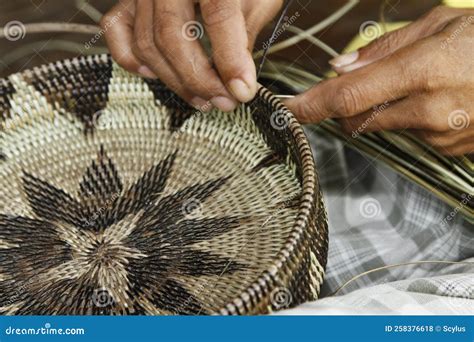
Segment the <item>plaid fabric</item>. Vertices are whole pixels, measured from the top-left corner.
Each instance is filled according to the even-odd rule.
[[[344,147],[342,143],[318,130],[306,130],[313,147],[329,216],[330,239],[327,272],[320,296],[326,297],[331,295],[346,282],[360,274],[384,266],[425,260],[462,261],[474,256],[474,227],[457,214],[451,219],[446,219],[454,210],[417,185],[404,179],[393,171],[359,153]],[[438,292],[431,292],[425,296],[445,295],[452,296],[455,291],[472,294],[472,282],[470,292],[461,285],[465,283],[465,277],[460,276],[459,285],[455,279],[445,282],[443,278],[429,278],[452,274],[457,268],[461,273],[474,272],[474,265],[462,265],[458,267],[444,263],[427,263],[425,264],[407,265],[371,272],[352,281],[339,291],[337,295],[344,295],[356,290],[372,287],[366,296],[370,296],[373,286],[406,280],[423,279],[436,287]],[[403,291],[404,285],[392,285],[387,288]],[[425,297],[416,295],[412,300],[418,301]],[[385,285],[380,287],[381,291],[387,290]]]
[[[304,304],[294,309],[280,312],[277,314],[290,315],[362,315],[382,314],[387,315],[454,315],[474,315],[474,274],[460,274],[429,278],[423,278],[394,282],[358,290],[342,296],[329,297],[313,302]]]

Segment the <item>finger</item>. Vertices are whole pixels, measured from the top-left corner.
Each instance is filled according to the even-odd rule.
[[[214,105],[224,111],[229,111],[235,109],[237,103],[232,95],[228,91],[215,70],[212,66],[207,55],[198,40],[202,35],[202,26],[194,20],[195,15],[193,2],[190,0],[181,0],[165,1],[155,0],[154,26],[154,40],[155,44],[168,61],[173,67],[176,74],[188,90],[200,98],[208,100]]]
[[[335,71],[340,74],[349,72],[379,60],[408,45],[416,41],[434,34],[440,31],[453,19],[461,14],[460,9],[449,8],[440,6],[435,8],[419,19],[400,29],[387,33],[359,50],[343,55],[336,57],[329,62]],[[382,27],[375,25],[372,29],[380,31]]]
[[[248,2],[249,1],[242,2],[244,17],[245,17],[248,40],[248,50],[252,52],[258,35],[267,23],[268,24],[278,13],[283,4],[283,0],[264,0],[266,1]],[[288,20],[294,21],[301,15],[297,12]]]
[[[446,114],[448,111],[442,107],[446,104],[443,99],[434,99],[430,97],[420,95],[411,97],[392,103],[386,102],[360,115],[340,120],[341,127],[346,133],[351,134],[354,138],[361,134],[377,131],[390,130],[399,130],[414,129],[435,132],[449,132],[450,128],[449,121]]]
[[[197,97],[186,89],[181,81],[177,76],[172,67],[156,47],[154,42],[153,25],[153,3],[147,0],[136,0],[136,12],[134,26],[134,40],[132,49],[136,57],[164,82],[172,90],[186,101],[197,107],[201,107],[206,101]]]
[[[135,57],[132,51],[133,35],[133,27],[135,11],[134,0],[120,2],[120,3],[115,6],[105,15],[101,18],[101,26],[105,33],[105,38],[112,57],[117,63],[125,69],[134,73],[138,73],[142,63]]]
[[[429,66],[433,58],[428,52],[432,49],[430,37],[411,46],[403,48],[384,59],[371,64],[365,67],[322,82],[300,95],[286,101],[287,106],[293,111],[299,120],[305,123],[314,123],[329,117],[334,118],[339,118],[355,116],[369,110],[374,106],[386,101],[391,102],[405,97],[412,93],[426,90],[428,79],[428,71],[436,78],[436,71],[432,71]],[[429,80],[430,85],[433,80]]]
[[[257,90],[256,73],[256,69],[250,52],[248,49],[248,38],[246,30],[246,25],[243,14],[241,10],[241,0],[201,0],[200,5],[205,26],[210,38],[213,51],[213,59],[217,67],[220,76],[224,83],[238,101],[246,102],[252,99],[255,95]]]
[[[474,142],[471,136],[451,146],[438,148],[439,152],[445,155],[457,156],[466,155],[470,155],[474,154]]]
[[[464,129],[462,130],[453,130],[446,132],[437,132],[421,130],[414,130],[410,132],[415,136],[431,145],[435,147],[442,147],[446,148],[455,145],[464,140],[468,138],[472,138],[474,134],[474,129]]]

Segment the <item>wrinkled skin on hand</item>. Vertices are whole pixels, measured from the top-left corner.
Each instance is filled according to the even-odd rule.
[[[322,82],[303,94],[287,101],[288,105],[302,122],[316,123],[328,117],[337,119],[348,134],[354,135],[383,130],[405,130],[416,135],[447,155],[474,154],[474,10],[437,7],[418,20],[403,28],[384,35],[372,43],[356,52],[338,57],[330,62],[339,76]]]
[[[251,52],[258,34],[267,23],[276,15],[283,4],[283,0],[131,0],[122,0],[104,16],[101,22],[112,56],[117,63],[126,69],[150,78],[160,78],[167,86],[192,105],[201,109],[209,109],[213,106],[225,111],[233,110],[239,102],[249,101],[255,96],[257,88],[256,71]],[[208,56],[201,45],[200,39],[204,30],[209,36],[212,47],[212,56]],[[200,10],[203,22],[196,22],[196,10]]]
[[[329,62],[340,76],[322,82],[300,95],[285,102],[302,123],[316,123],[327,118],[336,118],[348,134],[357,135],[380,130],[399,130],[413,133],[447,155],[474,154],[474,9],[437,7],[419,19],[403,28],[386,34],[356,52],[338,57]],[[239,101],[246,102],[255,96],[257,87],[255,66],[251,54],[258,32],[279,12],[284,0],[122,0],[103,17],[102,24],[112,57],[127,70],[152,78],[158,77],[186,101],[202,110],[209,110],[213,106],[225,111],[233,110]],[[203,30],[209,34],[212,47],[212,56],[207,55],[199,40]],[[196,13],[199,8],[204,23],[196,22]]]

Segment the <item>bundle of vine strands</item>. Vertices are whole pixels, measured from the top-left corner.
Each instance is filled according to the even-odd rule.
[[[400,174],[422,186],[454,208],[453,215],[460,213],[469,221],[474,222],[474,164],[467,156],[457,157],[445,157],[430,146],[408,133],[386,132],[348,135],[343,133],[338,123],[334,120],[328,119],[317,125],[309,125],[310,129],[337,137],[350,147],[356,149],[385,164]],[[279,97],[284,98],[304,91],[321,81],[324,77],[319,77],[300,66],[285,61],[269,60],[264,66],[261,76],[287,92]],[[338,55],[332,48],[317,38],[315,34],[333,24],[356,5],[358,1],[350,0],[337,11],[324,20],[305,30],[299,28],[293,25],[284,28],[295,35],[286,40],[276,43],[265,52],[267,56],[277,51],[286,49],[303,40],[307,41],[317,46],[330,55],[334,57]],[[460,115],[453,124],[460,126],[464,125],[465,117]],[[260,57],[264,54],[260,50],[254,57]]]
[[[143,79],[125,71],[112,62],[109,55],[96,55],[58,62],[22,72],[0,80],[0,108],[2,128],[0,138],[0,313],[17,315],[72,314],[261,314],[316,299],[323,279],[327,253],[327,221],[311,150],[303,130],[288,110],[266,89],[260,88],[254,100],[227,114],[214,109],[205,115],[186,104],[159,81]]]

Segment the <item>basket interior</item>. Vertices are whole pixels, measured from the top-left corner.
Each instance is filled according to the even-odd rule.
[[[158,81],[144,80],[128,73],[114,64],[104,55],[62,62],[14,75],[1,81],[0,102],[2,117],[0,176],[0,312],[6,314],[207,314],[216,312],[248,289],[262,273],[272,267],[293,232],[296,218],[300,211],[304,174],[298,140],[292,133],[285,116],[286,127],[276,127],[268,122],[279,107],[261,92],[256,99],[231,113],[197,111],[183,102]]]

